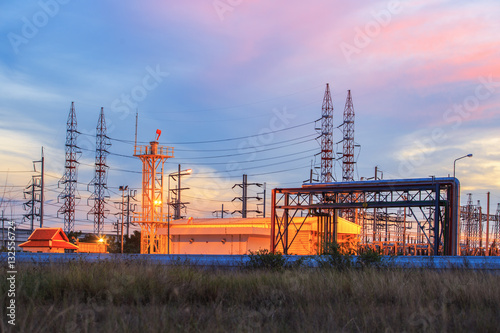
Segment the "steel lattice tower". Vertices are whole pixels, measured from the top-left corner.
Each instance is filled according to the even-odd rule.
[[[495,223],[493,227],[493,236],[494,242],[498,250],[499,247],[500,249],[500,243],[499,245],[500,239],[500,203],[498,203],[497,206],[497,208],[495,216]]]
[[[77,138],[78,134],[77,129],[77,120],[74,105],[72,101],[67,123],[66,141],[65,145],[66,149],[65,158],[65,172],[58,185],[63,184],[64,188],[63,192],[58,196],[58,200],[64,200],[63,205],[59,208],[58,213],[64,214],[64,229],[65,233],[74,232],[75,210],[76,201],[80,199],[77,194],[77,171],[78,165],[77,156],[79,153],[77,145]]]
[[[349,89],[344,110],[343,135],[343,182],[354,181],[354,163],[355,165],[354,156],[354,120],[355,116],[351,94]]]
[[[108,149],[111,144],[106,134],[106,127],[103,107],[102,107],[96,129],[96,146],[95,169],[95,175],[93,180],[89,183],[89,187],[91,186],[95,187],[93,193],[89,199],[94,201],[94,205],[88,214],[94,215],[94,233],[100,237],[103,232],[104,221],[107,211],[105,208],[106,198],[110,197],[107,193],[107,171],[108,167],[106,163],[106,158],[109,153]]]
[[[168,252],[168,235],[159,235],[157,232],[159,228],[168,228],[168,215],[163,212],[164,201],[163,200],[163,183],[164,164],[167,159],[174,157],[172,147],[168,147],[158,146],[158,141],[152,141],[149,146],[134,146],[134,156],[139,157],[143,164],[142,171],[142,211],[134,216],[134,221],[141,225],[141,253],[148,253],[153,254],[160,253],[164,254]]]
[[[476,213],[477,219],[476,217],[475,230],[475,236],[476,242],[478,249],[481,249],[483,245],[482,239],[483,233],[482,212],[482,208],[480,202],[480,200],[477,201]]]
[[[334,181],[333,174],[333,107],[332,100],[330,92],[329,84],[327,82],[323,102],[322,108],[321,129],[321,182],[326,183]]]
[[[349,182],[354,180],[354,163],[355,165],[354,156],[354,117],[355,117],[352,99],[350,89],[348,91],[343,117],[344,118],[343,125],[343,144],[342,167],[342,181]],[[342,216],[348,220],[356,223],[357,215],[355,209],[347,209],[342,211]],[[348,199],[357,201],[357,198],[352,198]]]
[[[471,242],[473,242],[472,238],[473,234],[472,229],[473,222],[474,208],[472,201],[472,193],[468,193],[468,198],[466,206],[466,212],[464,222],[464,227],[466,251],[470,251],[470,249],[472,246]]]

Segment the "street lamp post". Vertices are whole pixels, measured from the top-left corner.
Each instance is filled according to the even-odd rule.
[[[473,154],[468,154],[466,155],[465,155],[454,160],[453,175],[454,179],[455,178],[456,170],[456,161],[457,161],[464,158],[469,157],[473,157]]]

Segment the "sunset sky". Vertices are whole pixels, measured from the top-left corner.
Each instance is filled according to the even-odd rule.
[[[175,147],[175,158],[167,161],[166,172],[191,168],[194,174],[182,180],[191,189],[183,194],[188,205],[187,216],[208,217],[223,204],[231,212],[240,208],[238,203],[230,201],[241,193],[233,185],[241,182],[242,174],[247,173],[250,182],[267,183],[267,188],[299,186],[309,175],[311,163],[319,165],[319,147],[314,121],[320,118],[325,84],[330,83],[334,107],[334,125],[340,126],[348,88],[352,93],[355,112],[355,142],[359,144],[356,177],[372,177],[376,165],[387,179],[453,175],[453,160],[471,152],[474,156],[457,162],[457,174],[462,186],[462,205],[469,192],[486,207],[486,192],[490,191],[492,212],[500,201],[500,6],[497,0],[461,1],[289,1],[199,0],[91,1],[43,0],[1,2],[0,11],[2,16],[0,58],[1,185],[5,214],[20,222],[23,212],[23,190],[31,178],[32,161],[40,159],[41,146],[45,149],[47,180],[47,226],[62,226],[62,219],[56,217],[59,180],[64,171],[66,122],[72,100],[75,104],[82,151],[78,176],[80,200],[75,230],[91,231],[94,223],[86,220],[88,184],[93,178],[95,131],[100,108],[104,108],[111,144],[109,157],[110,221],[114,221],[120,186],[141,187],[141,162],[132,157],[136,109],[139,113],[138,140],[144,144],[154,139],[157,128],[163,130],[159,143]],[[336,179],[341,178],[341,164],[335,163]],[[335,142],[342,140],[340,127],[335,130]],[[250,188],[252,195],[262,190]],[[111,222],[104,229],[111,232]]]

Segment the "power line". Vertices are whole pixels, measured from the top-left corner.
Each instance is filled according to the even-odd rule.
[[[246,136],[230,138],[211,140],[200,141],[184,142],[174,142],[168,143],[169,145],[198,144],[204,144],[222,142],[226,142],[231,141],[251,138],[260,136],[263,134],[255,134]],[[316,122],[316,120],[311,121],[297,125],[277,130],[273,131],[266,132],[266,135],[290,130],[312,124]],[[106,137],[113,141],[116,141],[133,145],[136,141],[120,139],[116,138]],[[142,142],[138,141],[138,143],[146,144],[149,143],[144,141]],[[82,135],[93,136],[89,134],[79,133]],[[167,144],[165,143],[158,143],[161,144]]]
[[[206,152],[225,151],[232,151],[236,150],[238,151],[251,149],[255,149],[257,147],[242,147],[240,148],[236,148],[214,149],[189,149],[175,148],[176,151],[198,152]],[[314,133],[312,134],[311,134],[287,140],[280,141],[267,144],[260,144],[259,147],[264,147],[271,146],[284,143],[290,143],[290,142],[306,138],[315,137],[318,135]],[[302,141],[304,142],[308,142],[311,140],[306,140],[308,141]]]

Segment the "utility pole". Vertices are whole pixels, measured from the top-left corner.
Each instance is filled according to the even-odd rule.
[[[258,195],[262,194],[263,200],[264,201],[260,204],[257,204],[257,206],[262,206],[262,215],[261,215],[264,219],[266,216],[266,184],[264,181],[263,188],[263,192],[258,193],[257,195]]]
[[[120,232],[119,225],[119,220],[117,219],[116,223],[112,223],[115,225],[116,231],[116,236],[117,242],[120,237],[120,235],[119,230]]]
[[[135,196],[137,192],[138,191],[129,189],[127,195],[126,194],[127,205],[126,203],[127,210],[126,217],[127,215],[126,225],[127,225],[126,229],[127,237],[130,237],[130,213],[135,211],[136,207],[136,206],[134,203],[131,207],[130,200],[132,197],[132,200],[136,201]]]
[[[178,167],[178,171],[169,174],[168,186],[169,196],[168,205],[173,207],[174,212],[173,219],[175,220],[183,218],[181,212],[183,207],[184,209],[189,202],[182,202],[181,197],[181,191],[190,189],[186,187],[184,188],[181,187],[181,177],[191,174],[192,170],[191,169],[183,170],[181,172],[181,166],[179,163]],[[176,188],[172,189],[170,187],[170,179],[171,179],[178,184],[176,184]],[[172,195],[175,196],[172,200]],[[169,221],[170,219],[169,215],[168,217]]]
[[[128,191],[128,186],[126,185],[124,186],[120,186],[119,189],[122,193],[122,199],[121,206],[122,210],[121,219],[121,252],[123,255],[124,245],[124,219],[125,205],[124,207],[125,199],[125,195],[124,197],[125,191]],[[128,208],[127,206],[127,210],[128,212]]]
[[[176,214],[177,218],[180,218],[181,214],[181,191],[182,193],[181,186],[181,175],[180,177],[181,170],[181,166],[179,163],[178,168],[177,187],[178,191],[177,193],[177,197]]]
[[[478,211],[478,218],[477,231],[479,242],[479,248],[481,252],[482,246],[482,230],[483,232],[482,223],[482,208],[480,204],[480,200],[478,200],[478,205],[477,203]]]
[[[4,216],[4,210],[2,210],[2,219],[1,217],[2,223],[2,247],[6,246],[5,245],[4,228],[4,223],[6,220],[6,218]]]
[[[229,214],[229,212],[225,210],[224,209],[224,204],[222,204],[222,207],[220,211],[214,211],[211,213],[215,214],[216,217],[218,217],[218,213],[220,212],[221,214],[221,218],[224,218],[224,213],[227,214]]]
[[[247,213],[252,212],[261,213],[260,211],[256,210],[249,210],[247,207],[247,203],[248,199],[255,199],[259,200],[263,199],[258,196],[252,197],[248,197],[248,186],[256,186],[261,187],[264,185],[260,183],[248,183],[247,180],[247,176],[248,175],[244,174],[242,184],[235,184],[232,188],[238,187],[242,188],[242,196],[240,197],[236,197],[231,201],[239,200],[242,202],[242,206],[241,210],[239,210],[233,211],[233,215],[235,213],[240,213],[242,217],[243,218],[247,218]]]
[[[128,184],[123,186],[119,186],[119,189],[122,193],[122,197],[121,202],[114,202],[117,207],[120,211],[120,213],[116,213],[114,216],[121,215],[122,224],[121,229],[121,234],[122,244],[124,237],[125,233],[124,228],[126,228],[126,233],[127,237],[130,237],[130,213],[135,212],[136,204],[131,204],[130,199],[136,201],[135,196],[137,192],[136,190],[129,189]]]
[[[28,213],[23,215],[23,220],[29,219],[32,232],[34,229],[34,225],[35,217],[38,217],[40,221],[40,227],[43,227],[43,200],[44,186],[43,182],[44,178],[44,167],[43,146],[42,148],[42,157],[40,161],[33,161],[34,172],[36,172],[36,163],[41,163],[41,174],[35,175],[32,176],[32,180],[29,185],[25,189],[24,194],[24,198],[29,200],[24,203],[24,209],[29,211]]]
[[[43,147],[42,145],[41,152],[41,184],[40,203],[40,228],[43,228],[44,208],[44,154]]]

